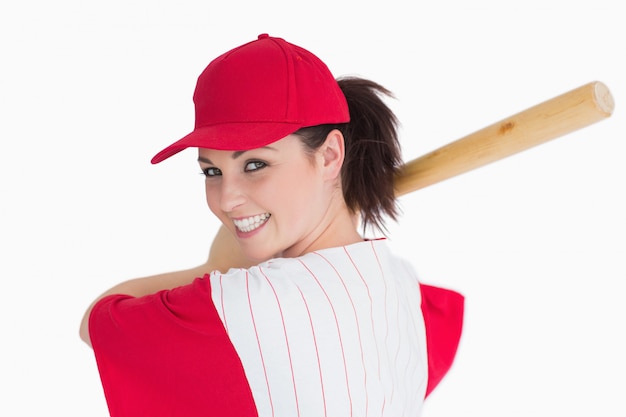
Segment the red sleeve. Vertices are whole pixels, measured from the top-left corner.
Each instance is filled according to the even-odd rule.
[[[206,276],[189,285],[139,298],[122,295],[107,296],[96,304],[90,316],[89,331],[109,410],[111,417],[142,416],[222,416],[226,415],[257,416],[256,410],[241,362],[225,331],[211,299],[210,280]]]
[[[422,310],[425,322],[428,354],[428,381],[426,396],[428,396],[439,383],[451,367],[458,348],[463,325],[464,307],[464,297],[457,292],[437,287],[420,284],[422,296]]]

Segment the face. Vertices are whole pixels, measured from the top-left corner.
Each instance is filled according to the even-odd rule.
[[[265,147],[246,151],[223,151],[200,148],[198,161],[206,179],[206,197],[209,208],[236,237],[245,255],[251,260],[259,262],[278,256],[293,257],[307,252],[324,231],[332,215],[329,211],[330,202],[333,197],[336,187],[328,174],[328,170],[319,151],[312,157],[305,152],[303,144],[297,136],[291,135]]]

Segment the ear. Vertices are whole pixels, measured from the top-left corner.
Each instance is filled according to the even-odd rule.
[[[319,150],[319,155],[321,159],[324,178],[333,180],[339,177],[344,160],[345,154],[345,147],[343,134],[339,130],[335,129],[328,134],[324,143]]]

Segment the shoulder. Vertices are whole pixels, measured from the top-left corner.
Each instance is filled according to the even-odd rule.
[[[167,330],[174,331],[189,330],[197,332],[204,332],[215,322],[214,307],[211,300],[210,281],[206,277],[197,278],[190,284],[140,297],[134,297],[122,294],[110,295],[98,301],[92,309],[89,320],[89,329],[92,340],[100,335],[107,335],[108,340],[116,333],[126,333],[148,338],[151,333],[159,334]]]

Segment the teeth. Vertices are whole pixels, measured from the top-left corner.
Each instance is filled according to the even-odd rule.
[[[250,232],[254,230],[260,226],[268,220],[271,215],[268,212],[263,214],[257,215],[242,219],[233,220],[233,222],[239,231],[246,232]]]

